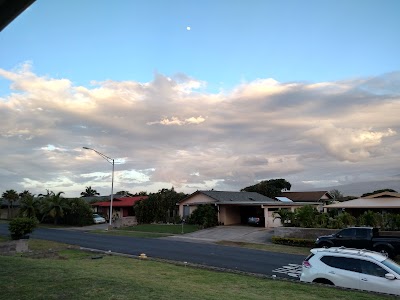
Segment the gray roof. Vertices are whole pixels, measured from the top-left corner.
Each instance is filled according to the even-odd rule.
[[[255,192],[240,192],[218,191],[198,191],[198,193],[201,193],[211,198],[215,199],[218,203],[225,204],[233,203],[248,204],[252,204],[275,203],[279,203],[279,201],[265,196]]]

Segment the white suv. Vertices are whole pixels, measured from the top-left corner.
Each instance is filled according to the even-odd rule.
[[[312,249],[310,254],[303,262],[300,280],[304,282],[311,282],[328,284],[343,287],[370,291],[391,294],[400,295],[400,266],[396,263],[381,253],[365,250],[333,247],[331,248],[322,248]]]

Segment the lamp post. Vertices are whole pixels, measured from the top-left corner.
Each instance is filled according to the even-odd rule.
[[[83,149],[87,150],[91,150],[98,154],[99,155],[112,165],[112,174],[111,193],[111,200],[110,205],[109,222],[110,227],[112,224],[112,218],[113,200],[113,194],[114,176],[114,159],[109,157],[94,149],[87,147],[83,147]]]

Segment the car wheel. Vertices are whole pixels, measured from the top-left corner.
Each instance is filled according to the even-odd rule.
[[[320,247],[323,248],[330,248],[331,245],[330,244],[326,242],[323,242],[317,245]]]
[[[384,246],[379,246],[377,247],[376,247],[375,251],[379,252],[387,257],[393,258],[393,255],[391,250]]]
[[[330,281],[330,280],[322,278],[317,278],[319,279],[316,279],[312,282],[317,283],[323,284],[330,285],[334,286],[333,282]]]

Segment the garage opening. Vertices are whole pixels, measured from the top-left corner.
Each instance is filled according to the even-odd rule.
[[[259,206],[241,206],[240,209],[241,224],[246,225],[248,224],[248,221],[249,217],[255,217],[259,218],[264,219],[264,209],[263,209]]]

